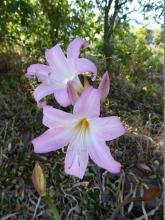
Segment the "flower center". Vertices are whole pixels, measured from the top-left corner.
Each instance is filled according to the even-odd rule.
[[[75,125],[77,126],[75,127],[78,133],[77,133],[80,138],[81,135],[81,137],[85,135],[89,127],[89,123],[87,119],[85,118],[81,119],[79,120],[81,121],[77,121],[79,122]]]
[[[83,130],[85,130],[89,127],[89,123],[85,117],[84,119],[83,119],[78,123],[78,127]]]
[[[65,88],[68,82],[73,80],[74,78],[74,76],[70,76],[64,77],[65,76],[56,77],[56,74],[50,73],[48,73],[48,80],[47,80],[50,85],[54,86],[59,89],[61,89]]]

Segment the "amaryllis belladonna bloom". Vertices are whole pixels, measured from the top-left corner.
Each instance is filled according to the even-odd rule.
[[[110,85],[110,81],[109,76],[107,71],[103,76],[103,77],[99,85],[98,90],[100,94],[101,102],[103,102],[107,96],[109,92]],[[77,100],[83,91],[83,90],[89,86],[90,86],[89,81],[88,83],[87,78],[84,86],[83,88],[82,86],[82,92],[78,93],[76,90],[72,81],[68,83],[68,95],[70,99],[72,105],[74,105]]]
[[[34,148],[35,153],[45,153],[58,150],[63,147],[68,145],[65,161],[65,172],[72,175],[76,176],[82,179],[84,175],[88,162],[89,157],[99,166],[107,170],[112,173],[116,173],[120,172],[121,166],[118,162],[114,160],[110,152],[109,148],[105,143],[106,141],[115,139],[124,134],[125,130],[120,121],[118,117],[114,116],[110,117],[99,117],[100,113],[100,94],[98,90],[91,87],[86,88],[74,105],[73,114],[64,112],[47,105],[43,107],[43,124],[49,128],[46,132],[32,141]]]
[[[46,50],[45,55],[47,61],[49,65],[39,64],[32,64],[27,70],[26,76],[30,77],[35,75],[42,83],[35,89],[34,94],[34,99],[38,102],[47,95],[54,94],[57,101],[61,106],[65,107],[71,104],[68,94],[67,89],[69,81],[72,81],[73,85],[77,92],[81,92],[83,88],[81,83],[78,77],[79,74],[86,72],[90,72],[94,73],[93,81],[95,78],[97,73],[97,69],[95,65],[89,60],[85,58],[79,58],[80,50],[81,46],[88,47],[88,41],[84,40],[78,37],[72,41],[69,45],[67,49],[67,59],[65,56],[59,44],[57,44],[52,48]]]

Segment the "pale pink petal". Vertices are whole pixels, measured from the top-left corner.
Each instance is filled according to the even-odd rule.
[[[74,130],[73,135],[72,133],[72,138],[68,147],[65,159],[65,172],[68,174],[73,175],[82,179],[84,175],[88,162],[88,154],[87,147],[85,139],[85,136],[79,133]]]
[[[83,115],[92,117],[96,117],[100,115],[100,94],[98,90],[93,88],[94,87],[88,86],[90,87],[86,88],[82,94],[76,102],[74,106],[74,108],[73,113],[77,115]]]
[[[71,81],[68,82],[67,90],[70,101],[72,105],[74,105],[79,97],[77,92],[74,87]]]
[[[72,104],[71,103],[71,102],[69,98],[67,90],[67,85],[66,88],[59,90],[57,90],[54,94],[56,100],[61,106],[66,107]]]
[[[53,108],[52,106],[47,105],[43,107],[43,124],[48,127],[51,128],[57,128],[66,126],[64,127],[68,128],[70,125],[70,123],[72,123],[75,117],[74,118],[73,114],[68,113],[58,109]]]
[[[79,95],[83,92],[84,88],[79,78],[77,77],[76,77],[72,80],[72,84],[76,91],[77,91],[78,95]]]
[[[40,100],[48,95],[49,95],[55,92],[55,90],[54,86],[52,86],[44,84],[40,84],[39,87],[38,85],[34,92],[34,97],[37,102],[41,101]]]
[[[81,154],[77,154],[77,153],[73,151],[68,147],[67,153],[65,159],[65,171],[66,173],[77,177],[81,179],[83,178],[88,162],[88,153],[86,152],[82,152]]]
[[[89,43],[88,41],[81,39],[83,38],[78,37],[72,41],[69,45],[67,49],[67,57],[68,59],[72,59],[72,58],[74,59],[79,57],[81,45],[82,46],[86,47],[84,48],[88,47]]]
[[[41,81],[44,81],[48,79],[48,76],[51,72],[51,68],[49,66],[42,64],[33,64],[29,66],[27,70],[27,74],[26,75],[30,77],[30,76],[34,76],[38,77]]]
[[[63,78],[68,77],[70,75],[74,75],[68,70],[70,70],[65,56],[61,48],[57,43],[53,48],[49,49],[46,50],[45,55],[47,61],[55,74],[57,74],[57,78],[59,74],[59,77],[63,76]]]
[[[126,131],[121,122],[119,118],[115,116],[110,116],[112,117],[95,118],[91,118],[90,121],[91,128],[93,132],[97,136],[104,141],[112,140],[117,138],[123,135]]]
[[[40,136],[36,138],[32,141],[32,143],[34,147],[34,152],[37,153],[45,153],[58,150],[59,149],[67,145],[68,144],[72,134],[67,130],[63,129],[65,128],[53,129],[54,128],[50,129],[45,132]]]
[[[103,76],[103,77],[100,83],[98,88],[101,94],[101,101],[104,101],[108,94],[109,93],[110,83],[108,72],[106,72]]]
[[[90,134],[90,138],[88,138],[88,152],[91,158],[96,164],[102,168],[103,168],[112,173],[119,173],[121,169],[121,164],[115,160],[114,159],[111,154],[108,146],[103,142],[99,140],[97,136],[95,136],[92,134]]]
[[[81,74],[79,73],[90,72],[94,74],[94,76],[92,80],[95,80],[97,73],[97,69],[94,63],[91,61],[85,58],[79,58],[81,59],[77,59],[75,62],[76,75]]]

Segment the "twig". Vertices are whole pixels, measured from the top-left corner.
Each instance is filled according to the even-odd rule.
[[[147,213],[144,206],[144,202],[142,202],[142,209],[145,220],[149,220],[148,219]]]
[[[121,209],[123,207],[127,204],[133,202],[141,201],[141,197],[137,197],[133,198],[129,198],[125,200],[115,209],[110,218],[110,220],[114,220],[117,218],[115,218],[117,214]]]
[[[1,218],[1,220],[6,220],[17,215],[18,213],[17,212],[15,213],[9,214]]]
[[[40,205],[41,197],[39,197],[37,202],[33,216],[32,220],[36,220],[35,219],[39,205]]]
[[[143,213],[145,220],[149,220],[148,219],[147,213],[145,209],[144,203],[143,200],[141,204]],[[141,196],[144,194],[143,185],[141,185],[141,189],[140,190]]]
[[[147,213],[147,215],[148,217],[154,215],[155,213],[159,208],[158,206],[154,209],[153,209]],[[144,214],[143,216],[141,216],[133,220],[141,220],[145,219],[145,218]]]
[[[153,210],[150,211],[152,212],[146,213],[146,210],[144,208],[144,201],[149,201],[145,199],[147,198],[143,197],[145,196],[144,193],[142,197],[139,197],[129,198],[125,200],[120,204],[119,205],[113,212],[110,218],[110,220],[114,220],[117,218],[115,218],[118,213],[122,208],[123,207],[127,204],[133,202],[142,202],[143,216],[140,217],[133,220],[141,220],[143,219],[148,220],[148,216],[152,215],[159,209],[163,195],[162,195],[159,203],[157,207]],[[153,198],[152,196],[151,201]],[[156,194],[155,196],[157,196]]]
[[[163,193],[160,199],[159,204],[153,209],[147,213],[147,215],[148,217],[154,215],[155,215],[156,211],[159,210],[163,197]],[[145,219],[145,216],[143,215],[139,217],[133,220],[141,220]]]
[[[96,172],[96,177],[100,190],[101,195],[101,199],[104,205],[107,203],[107,198],[104,190],[102,184],[100,172],[100,168],[95,164],[94,164]]]
[[[128,208],[128,212],[127,210],[128,214],[129,214],[133,208],[134,204],[135,203],[131,202]],[[136,183],[132,197],[135,198],[136,196],[137,189],[138,185]],[[128,196],[127,198],[129,198]]]

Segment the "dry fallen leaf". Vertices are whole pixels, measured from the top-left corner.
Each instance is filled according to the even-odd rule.
[[[155,188],[151,188],[145,191],[142,197],[142,201],[150,201],[154,199],[158,196],[159,196],[161,189],[158,187],[153,187]]]

